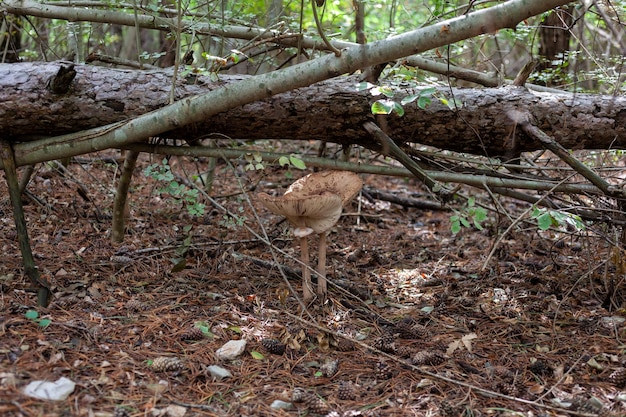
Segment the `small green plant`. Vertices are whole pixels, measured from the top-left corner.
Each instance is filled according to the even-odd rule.
[[[552,227],[562,227],[569,228],[573,227],[577,230],[582,230],[586,227],[579,216],[569,213],[543,208],[538,208],[535,206],[532,211],[531,218],[536,220],[540,230],[547,230]]]
[[[306,165],[299,155],[293,154],[288,155],[290,156],[281,156],[278,161],[281,167],[287,167],[287,171],[285,173],[285,177],[291,179],[293,178],[293,174],[291,170],[292,167],[301,170],[306,170]]]
[[[461,210],[454,210],[455,214],[450,217],[451,227],[452,234],[458,234],[463,226],[468,228],[473,225],[476,229],[481,230],[483,229],[482,222],[486,220],[487,216],[487,211],[482,207],[476,206],[474,197],[470,197],[467,201],[466,206]]]
[[[43,319],[39,317],[39,313],[37,311],[33,310],[28,310],[25,314],[25,318],[37,324],[39,327],[44,328],[48,327],[50,325],[51,321],[50,319]]]
[[[155,190],[160,194],[168,194],[174,204],[184,206],[190,215],[194,217],[198,217],[204,215],[206,206],[198,201],[199,191],[195,189],[191,189],[185,185],[178,182],[175,178],[167,159],[163,159],[161,164],[156,163],[150,165],[144,169],[144,175],[154,179],[165,184],[165,185]]]
[[[244,209],[243,205],[240,205],[237,209],[238,213],[226,214],[223,215],[219,223],[223,226],[229,228],[242,227],[245,222],[247,218],[243,215]]]
[[[192,225],[187,225],[183,227],[183,232],[185,236],[182,243],[174,252],[174,257],[170,259],[170,260],[173,265],[170,272],[179,272],[183,270],[186,266],[186,257],[189,250],[191,246],[192,236],[193,238],[192,229]]]
[[[244,168],[246,171],[263,170],[265,167],[262,161],[262,157],[259,151],[253,152],[246,152],[244,156],[247,163]]]
[[[298,169],[302,170],[306,169],[306,165],[299,155],[293,154],[288,155],[290,156],[281,156],[279,159],[279,163],[282,168],[286,166],[289,168],[294,167]]]

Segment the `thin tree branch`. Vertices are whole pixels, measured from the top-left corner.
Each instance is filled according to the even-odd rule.
[[[571,154],[551,137],[530,122],[530,115],[521,115],[520,125],[521,129],[529,136],[541,142],[544,147],[552,152],[602,191],[606,195],[618,198],[626,198],[626,193],[621,188],[610,184],[598,175],[590,168],[571,155]]]

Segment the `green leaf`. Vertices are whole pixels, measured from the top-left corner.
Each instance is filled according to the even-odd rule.
[[[394,92],[390,87],[386,86],[378,86],[371,89],[371,94],[374,96],[384,95],[386,97],[391,98],[394,96]]]
[[[454,234],[456,234],[460,232],[461,228],[460,222],[458,219],[451,222],[451,232]]]
[[[205,336],[211,336],[212,338],[212,333],[210,330],[210,326],[207,322],[203,321],[199,321],[194,323],[194,327],[200,329]]]
[[[229,330],[237,334],[241,334],[242,332],[241,328],[237,326],[229,326],[228,329]]]
[[[49,319],[41,319],[38,323],[39,326],[43,328],[45,328],[49,326],[51,322],[51,320]]]
[[[33,310],[28,310],[25,314],[25,318],[30,320],[34,320],[38,319],[39,315],[37,311]]]
[[[186,258],[176,258],[169,260],[174,264],[170,271],[170,272],[174,272],[173,273],[182,271],[186,266]]]
[[[250,352],[251,355],[254,359],[261,360],[265,358],[263,354],[257,351],[254,350]]]
[[[478,207],[473,214],[473,216],[474,220],[480,223],[481,222],[487,219],[487,213],[485,209],[481,207]]]
[[[427,96],[420,96],[419,101],[418,99],[417,105],[420,109],[424,109],[431,105],[431,98]]]
[[[356,85],[356,90],[358,91],[362,91],[369,90],[375,87],[375,85],[368,82],[361,82],[357,84]]]
[[[429,87],[421,90],[419,94],[424,97],[424,96],[429,97],[433,95],[433,94],[437,92],[437,89],[433,87]]]
[[[391,114],[391,113],[394,109],[395,102],[391,100],[378,100],[372,104],[371,109],[372,114],[376,115],[379,114]]]
[[[446,103],[449,108],[449,109],[454,110],[460,109],[463,107],[463,103],[458,99],[457,98],[453,98],[451,101],[451,102],[446,100]]]
[[[279,163],[281,167],[284,167],[286,165],[290,165],[289,157],[285,156],[281,156],[279,159]]]
[[[289,158],[290,163],[296,168],[302,170],[306,169],[306,165],[304,161],[297,155],[292,154]]]
[[[396,102],[393,102],[393,110],[397,115],[401,117],[403,116],[405,112],[403,106],[400,104]]]
[[[234,49],[232,49],[230,54],[229,57],[232,61],[235,64],[239,63],[240,59],[239,55],[246,55],[241,52],[241,51]]]
[[[538,227],[542,230],[548,230],[553,224],[553,219],[549,212],[544,212],[544,213],[540,215],[537,217]]]
[[[403,98],[401,101],[401,104],[404,105],[409,104],[418,99],[419,97],[420,99],[420,94],[414,94]]]

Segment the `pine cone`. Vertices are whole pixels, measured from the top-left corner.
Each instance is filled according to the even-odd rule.
[[[371,346],[383,352],[388,353],[395,353],[396,351],[395,341],[395,337],[393,333],[389,332],[384,332],[379,338],[375,339]]]
[[[387,380],[392,378],[393,377],[393,373],[390,367],[385,362],[379,361],[381,362],[377,362],[374,368],[375,375],[377,379],[383,380]]]
[[[492,390],[507,395],[512,396],[516,396],[518,392],[518,388],[516,384],[512,383],[508,383],[504,381],[498,381],[493,384],[493,386]]]
[[[397,350],[396,354],[401,358],[409,358],[413,355],[414,351],[414,349],[408,346],[401,346],[397,348]]]
[[[128,300],[125,304],[125,307],[128,311],[133,312],[138,312],[144,310],[145,310],[145,304],[140,301],[135,299],[130,299],[132,300]]]
[[[326,414],[330,411],[329,407],[326,402],[316,395],[311,393],[305,393],[304,397],[302,402],[308,409],[311,413],[320,414]]]
[[[173,357],[158,357],[153,360],[151,368],[156,372],[160,372],[177,371],[184,369],[184,365],[180,359]]]
[[[395,327],[399,334],[399,337],[405,339],[426,339],[431,336],[431,332],[427,330],[425,326],[416,323],[414,319],[409,317],[410,318],[405,318],[398,322]]]
[[[529,370],[534,374],[540,376],[545,376],[553,372],[551,368],[546,362],[539,360],[537,360],[528,367]]]
[[[577,412],[584,413],[597,414],[604,409],[602,402],[597,399],[592,397],[588,399],[582,396],[578,396],[573,398],[569,409]]]
[[[322,374],[329,378],[333,376],[337,372],[338,368],[338,360],[328,359],[321,367],[320,365],[320,370]]]
[[[204,334],[200,328],[194,327],[193,327],[180,335],[180,340],[185,341],[187,340],[192,341],[201,340],[204,338]]]
[[[116,408],[113,414],[113,417],[130,417],[130,413],[129,412],[126,408],[120,407],[116,407]]]
[[[459,416],[459,411],[458,407],[453,406],[450,402],[444,400],[439,404],[439,409],[441,416],[446,417],[455,417]]]
[[[278,355],[283,355],[286,349],[286,345],[279,340],[274,338],[265,338],[261,340],[262,346],[270,353]]]
[[[508,368],[504,366],[494,366],[490,368],[491,377],[495,378],[499,378],[504,380],[508,382],[512,382],[515,376],[515,373],[513,372]]]
[[[610,383],[614,384],[617,388],[622,388],[626,386],[626,368],[621,367],[623,368],[618,368],[609,375],[608,379]]]
[[[127,256],[121,255],[114,255],[110,257],[110,261],[115,264],[116,267],[122,267],[128,265],[132,263],[133,259]]]
[[[357,396],[354,384],[349,381],[340,381],[338,389],[338,399],[343,400],[355,400]]]
[[[307,393],[302,389],[300,388],[295,388],[292,393],[292,396],[291,401],[297,403],[302,402],[305,394]]]
[[[411,356],[411,363],[416,366],[425,365],[436,366],[446,361],[446,355],[439,351],[420,351]]]
[[[334,344],[335,345],[337,350],[341,352],[347,352],[354,351],[355,349],[355,344],[351,341],[347,339],[343,338],[337,338],[337,339]]]
[[[300,388],[295,388],[292,394],[292,401],[296,403],[301,403],[308,408],[311,413],[321,414],[325,414],[330,411],[328,405],[320,398],[317,395],[307,392]]]
[[[80,303],[81,299],[75,295],[68,295],[57,300],[56,303],[61,307],[66,307],[73,306]]]

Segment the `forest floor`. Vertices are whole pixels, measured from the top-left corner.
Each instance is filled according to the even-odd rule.
[[[32,248],[40,271],[51,283],[53,295],[49,308],[36,308],[36,295],[23,271],[6,185],[0,180],[0,249],[0,415],[5,416],[408,416],[626,416],[625,313],[615,291],[608,297],[611,282],[619,286],[609,246],[595,234],[584,232],[539,232],[536,224],[521,222],[499,241],[506,224],[498,229],[496,214],[490,212],[484,230],[466,229],[455,235],[450,232],[451,211],[410,208],[362,195],[349,205],[329,237],[328,257],[329,299],[324,305],[314,302],[304,310],[288,286],[301,296],[299,246],[289,233],[289,225],[262,207],[254,198],[255,192],[282,193],[293,180],[278,166],[246,172],[242,162],[234,169],[222,162],[217,166],[212,198],[236,216],[232,218],[207,200],[205,214],[196,218],[157,189],[165,186],[142,173],[149,164],[160,162],[160,157],[141,156],[133,180],[124,244],[112,244],[110,237],[113,197],[120,169],[111,152],[81,157],[63,172],[53,164],[41,164],[34,173],[24,201]],[[416,180],[362,174],[366,189],[383,191],[405,199],[430,199]],[[56,381],[63,377],[77,384],[67,399],[54,401],[25,396],[24,389],[32,381]],[[228,341],[245,340],[244,351],[227,360],[218,352]],[[206,169],[206,160],[185,163],[171,159],[175,174]],[[508,212],[520,214],[528,207],[510,200],[501,201]],[[310,246],[314,255],[318,240],[312,237]],[[262,240],[264,229],[273,245]],[[294,179],[304,174],[293,169]]]

